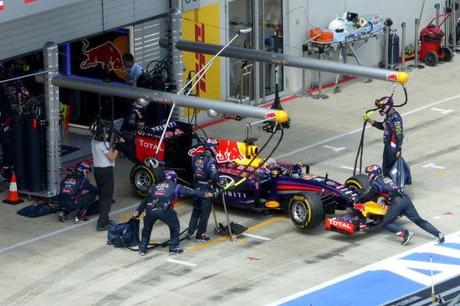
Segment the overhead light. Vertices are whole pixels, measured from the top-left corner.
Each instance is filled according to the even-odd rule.
[[[148,105],[149,105],[150,101],[147,100],[142,97],[140,97],[136,99],[136,104],[138,104],[140,106],[144,107]]]
[[[213,109],[208,109],[207,111],[207,115],[212,118],[217,118],[219,115],[220,114]]]

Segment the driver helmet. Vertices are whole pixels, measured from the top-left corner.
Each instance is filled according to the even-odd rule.
[[[373,180],[376,176],[378,176],[382,174],[382,169],[379,165],[373,164],[366,167],[365,172],[366,173],[368,174],[369,180]]]
[[[388,111],[394,106],[394,102],[391,96],[385,96],[376,100],[375,101],[375,106],[380,109],[379,110],[380,115],[383,115],[389,112]]]
[[[173,181],[175,182],[177,178],[177,175],[175,171],[171,170],[166,170],[164,173],[164,177],[165,181]]]
[[[203,147],[204,146],[205,149],[209,150],[214,148],[214,150],[217,145],[218,145],[218,141],[216,139],[208,138],[204,141]]]
[[[76,172],[80,173],[84,175],[90,172],[91,171],[91,167],[88,163],[84,161],[77,165],[76,170]]]

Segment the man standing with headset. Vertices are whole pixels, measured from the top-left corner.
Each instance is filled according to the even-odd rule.
[[[105,126],[100,123],[96,123],[92,130],[93,134],[92,135],[91,146],[94,169],[94,174],[98,192],[99,199],[99,217],[97,221],[97,231],[105,231],[108,229],[110,208],[113,201],[114,183],[114,171],[115,161],[118,155],[118,150],[112,147],[110,141],[112,132],[110,127]]]

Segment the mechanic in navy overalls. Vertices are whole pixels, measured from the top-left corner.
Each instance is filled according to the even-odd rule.
[[[213,192],[212,187],[213,183],[219,181],[219,176],[217,170],[217,163],[212,153],[217,144],[216,140],[209,138],[205,140],[203,146],[205,151],[194,156],[192,160],[192,166],[194,174],[194,187],[207,192]],[[194,198],[193,205],[193,209],[188,229],[188,238],[189,240],[196,230],[196,239],[201,242],[209,241],[209,238],[206,234],[207,226],[213,204],[211,199],[206,199]]]
[[[75,171],[71,172],[62,180],[57,200],[58,200],[58,218],[60,222],[64,222],[66,219],[69,213],[78,209],[79,210],[75,218],[75,223],[79,223],[83,221],[88,221],[87,212],[91,205],[95,203],[97,192],[97,188],[91,184],[87,177],[87,175],[91,169],[89,163],[83,162],[76,167]]]
[[[140,204],[133,216],[137,218],[145,209],[144,226],[142,232],[142,238],[139,247],[139,252],[141,256],[145,255],[148,248],[152,229],[154,224],[157,220],[161,220],[168,225],[170,232],[170,238],[171,242],[169,250],[171,255],[183,253],[183,249],[179,245],[180,224],[176,213],[173,208],[177,198],[180,196],[212,197],[213,195],[200,190],[196,190],[177,184],[177,175],[175,171],[167,169],[164,173],[164,180],[149,190],[146,198]]]
[[[393,223],[401,215],[405,216],[411,221],[424,230],[436,237],[437,242],[443,243],[445,239],[443,234],[429,222],[421,218],[418,213],[409,196],[402,191],[390,178],[382,175],[382,170],[380,166],[374,164],[366,167],[365,171],[368,175],[368,178],[370,183],[367,189],[360,194],[357,199],[358,202],[363,203],[381,196],[388,199],[389,207],[387,212],[381,224],[384,228],[402,238],[402,245],[406,245],[415,234]]]
[[[379,122],[369,118],[370,113],[364,114],[364,119],[368,121],[373,127],[384,131],[383,137],[384,145],[382,167],[384,176],[388,176],[391,169],[401,154],[403,139],[403,124],[401,116],[395,109],[393,98],[387,96],[376,100],[375,104],[379,109],[380,115],[384,116],[384,122]]]

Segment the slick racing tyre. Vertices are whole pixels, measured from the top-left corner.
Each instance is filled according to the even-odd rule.
[[[356,190],[363,190],[367,189],[369,185],[369,181],[367,175],[361,174],[348,178],[345,182],[345,184],[346,186]]]
[[[324,210],[322,202],[318,194],[314,193],[303,193],[305,194],[294,195],[291,199],[288,207],[288,211],[289,217],[295,226],[299,229],[304,231],[310,229],[317,227],[324,219]]]
[[[132,169],[130,175],[130,184],[132,189],[138,196],[145,197],[150,187],[156,183],[156,177],[153,171],[148,167],[143,164],[136,164]]]
[[[345,182],[345,185],[351,189],[352,190],[358,193],[360,191],[366,190],[369,186],[369,181],[367,175],[361,174],[348,178]],[[378,201],[378,197],[377,197],[370,199],[376,202]]]

